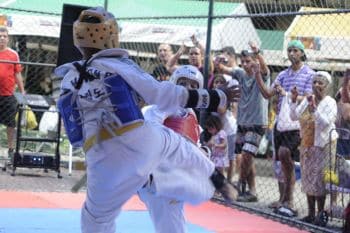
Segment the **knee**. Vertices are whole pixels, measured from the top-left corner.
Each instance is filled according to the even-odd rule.
[[[241,158],[240,165],[241,163],[241,167],[246,167],[248,165],[249,159],[247,155],[248,154],[243,153]]]
[[[286,147],[281,146],[279,149],[278,154],[279,160],[280,158],[281,163],[286,163],[291,161],[290,152],[290,150]]]

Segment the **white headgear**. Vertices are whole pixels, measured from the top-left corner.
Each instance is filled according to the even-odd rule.
[[[320,76],[326,79],[330,85],[332,83],[332,79],[330,74],[328,72],[324,71],[319,71],[315,73],[314,77],[319,76]]]
[[[83,47],[100,49],[117,48],[119,45],[119,31],[118,26],[116,20],[112,14],[108,12],[102,7],[96,7],[85,10],[81,12],[79,18],[74,22],[73,27],[73,34],[74,44],[78,49]]]
[[[169,80],[176,84],[179,78],[187,78],[196,81],[198,84],[199,88],[203,88],[203,76],[196,66],[189,65],[185,65],[181,66],[174,71]]]

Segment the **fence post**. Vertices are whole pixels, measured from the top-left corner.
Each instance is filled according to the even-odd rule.
[[[204,75],[203,73],[204,79],[204,88],[208,88],[208,82],[210,63],[210,57],[211,41],[212,21],[213,7],[214,1],[212,0],[209,1],[208,20],[207,27],[206,46],[205,52],[204,69]],[[201,110],[200,113],[200,125],[203,126],[205,122],[206,112],[206,110]]]

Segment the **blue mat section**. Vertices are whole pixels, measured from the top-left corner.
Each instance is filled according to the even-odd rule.
[[[11,209],[5,208],[0,210],[0,233],[80,233],[80,210],[54,209]],[[153,227],[148,214],[146,211],[123,211],[117,221],[117,233],[150,233],[154,232]],[[195,233],[208,233],[212,232],[193,224],[187,224],[188,232]]]

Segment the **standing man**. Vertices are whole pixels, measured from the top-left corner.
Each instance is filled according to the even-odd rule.
[[[158,81],[162,81],[169,80],[169,78],[172,72],[169,72],[167,69],[166,65],[169,59],[173,54],[173,51],[170,45],[171,44],[167,44],[163,43],[159,45],[157,53],[158,57],[157,57],[159,64],[153,69],[152,76],[158,80]]]
[[[268,123],[268,102],[262,95],[259,89],[259,86],[256,80],[259,78],[264,84],[269,85],[270,83],[270,71],[258,47],[255,43],[251,42],[249,45],[251,50],[243,50],[241,53],[241,60],[242,68],[233,69],[231,74],[233,78],[239,82],[241,89],[241,97],[238,103],[237,122],[238,127],[237,132],[235,150],[236,154],[241,154],[239,182],[241,187],[241,193],[237,200],[243,202],[254,202],[258,201],[256,190],[256,185],[255,181],[256,171],[253,157],[257,155],[259,145],[262,137],[265,133]],[[227,72],[220,63],[217,67],[221,72]],[[247,184],[250,187],[248,192],[246,188]]]
[[[12,49],[8,47],[9,39],[8,31],[6,27],[1,26],[0,29],[0,90],[0,123],[5,125],[7,128],[8,152],[8,155],[11,160],[13,154],[14,148],[14,141],[15,129],[16,123],[15,118],[17,111],[17,102],[14,96],[15,87],[17,83],[19,91],[23,94],[25,94],[22,76],[21,73],[22,68],[19,63],[19,57],[17,52]]]
[[[303,43],[299,40],[293,40],[288,43],[287,49],[288,57],[291,64],[287,69],[282,71],[276,78],[270,88],[266,87],[262,79],[258,76],[256,76],[262,95],[266,98],[270,98],[275,95],[279,95],[276,118],[277,118],[273,133],[276,153],[276,159],[280,161],[283,175],[283,182],[279,182],[279,188],[281,197],[280,202],[275,205],[277,213],[280,213],[292,217],[296,215],[296,213],[293,209],[293,196],[295,181],[294,161],[299,161],[299,154],[300,134],[299,129],[295,129],[280,131],[278,128],[279,121],[278,116],[280,114],[282,99],[286,92],[290,92],[295,86],[300,94],[297,100],[299,102],[308,94],[312,94],[312,83],[314,72],[310,67],[304,64],[306,57]]]

